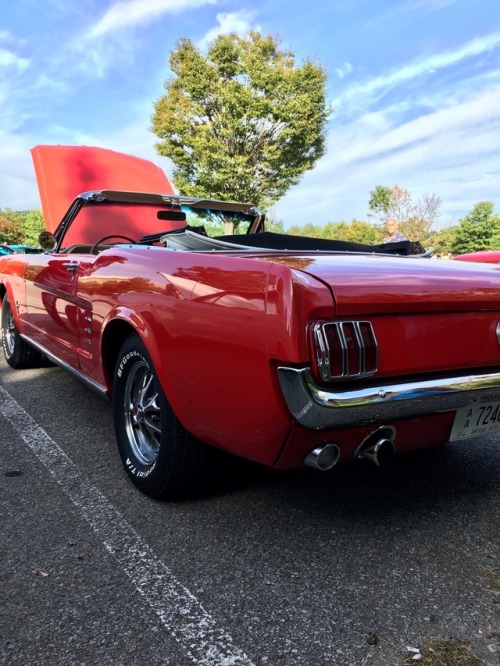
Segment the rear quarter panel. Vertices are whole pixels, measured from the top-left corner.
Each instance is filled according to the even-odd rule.
[[[333,303],[330,290],[312,277],[298,273],[286,266],[243,257],[178,252],[157,248],[111,250],[102,253],[94,265],[82,266],[79,279],[79,297],[93,303],[94,349],[99,349],[102,331],[117,318],[129,321],[141,336],[150,354],[165,392],[177,416],[188,430],[201,440],[270,466],[275,463],[291,427],[291,417],[282,398],[275,371],[276,363],[303,364],[308,361],[306,326],[309,317],[332,317]],[[90,358],[81,358],[82,368],[96,381],[102,380],[102,367],[99,353]]]

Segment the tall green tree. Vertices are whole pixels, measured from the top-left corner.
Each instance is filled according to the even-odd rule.
[[[370,197],[368,205],[370,210],[379,220],[383,220],[391,215],[389,214],[393,197],[391,188],[385,186],[377,185],[370,193]]]
[[[170,56],[170,67],[174,75],[165,83],[166,93],[156,101],[152,118],[152,130],[160,140],[155,144],[158,153],[171,159],[174,165],[173,181],[182,194],[251,202],[264,210],[280,199],[325,152],[325,129],[329,111],[326,101],[326,72],[321,66],[308,59],[298,67],[292,52],[279,49],[279,40],[253,31],[245,36],[231,35],[218,37],[209,46],[205,57],[187,38],[180,39]]]
[[[460,220],[455,235],[453,242],[452,250],[454,254],[459,254],[473,252],[483,250],[500,249],[500,216],[494,213],[494,202],[488,201],[481,201],[476,204],[470,213]]]

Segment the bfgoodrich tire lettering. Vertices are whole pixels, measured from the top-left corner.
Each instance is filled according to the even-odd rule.
[[[118,448],[122,462],[129,477],[140,490],[151,497],[160,498],[179,496],[192,492],[200,486],[211,450],[191,436],[177,419],[161,387],[145,346],[137,335],[131,335],[121,349],[116,365],[113,389],[113,409],[115,430]]]
[[[5,296],[2,303],[1,316],[1,332],[2,346],[5,358],[8,364],[12,367],[18,369],[35,367],[40,363],[41,354],[22,339],[16,325],[12,308],[7,296]]]

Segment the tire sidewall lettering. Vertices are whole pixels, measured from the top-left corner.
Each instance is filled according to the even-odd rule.
[[[133,463],[129,456],[125,463],[126,467],[130,474],[134,476],[139,479],[144,479],[148,477],[154,470],[156,466],[157,462],[156,460],[147,470],[142,470],[138,469],[137,462]]]
[[[119,378],[122,378],[122,374],[126,368],[128,362],[133,359],[139,359],[149,366],[149,363],[141,353],[135,350],[133,350],[124,355],[121,359],[117,368],[117,372],[116,373]]]

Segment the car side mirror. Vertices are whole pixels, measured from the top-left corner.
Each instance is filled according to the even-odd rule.
[[[43,250],[48,252],[52,251],[56,248],[57,244],[56,238],[51,232],[47,231],[43,231],[39,236],[38,241],[40,245]]]

